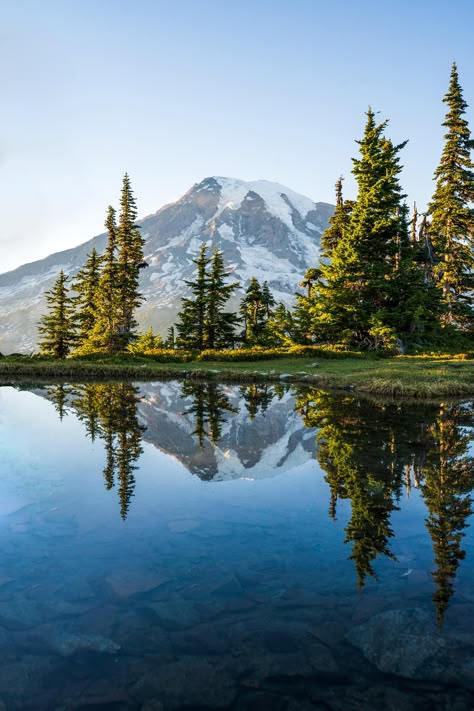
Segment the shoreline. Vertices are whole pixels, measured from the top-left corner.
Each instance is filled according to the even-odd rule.
[[[425,399],[448,396],[474,396],[474,360],[462,360],[421,357],[400,356],[383,359],[339,359],[283,358],[277,360],[243,361],[229,363],[217,362],[162,363],[142,360],[119,362],[96,362],[84,360],[52,361],[5,357],[0,360],[0,386],[25,381],[65,381],[76,382],[96,380],[132,380],[136,382],[149,382],[155,380],[211,380],[227,383],[279,382],[310,386],[328,390],[346,390],[354,393],[401,398]]]

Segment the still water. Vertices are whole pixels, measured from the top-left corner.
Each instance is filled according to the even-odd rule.
[[[474,403],[393,403],[281,386],[226,386],[188,381],[134,385],[127,383],[0,387],[0,709],[135,711],[229,709],[233,711],[435,709],[462,711],[474,708],[474,539],[470,527],[474,481]]]

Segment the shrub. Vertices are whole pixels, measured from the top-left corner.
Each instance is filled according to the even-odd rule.
[[[257,347],[222,351],[216,350],[204,350],[197,356],[196,360],[202,361],[238,362],[266,360],[291,357],[339,359],[346,358],[360,358],[367,357],[366,354],[356,351],[351,351],[341,346],[292,346],[289,348],[272,348],[266,349],[262,347]]]

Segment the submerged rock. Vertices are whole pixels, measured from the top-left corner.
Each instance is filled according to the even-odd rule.
[[[415,678],[419,676],[417,672],[427,659],[436,655],[445,648],[446,643],[433,621],[431,615],[419,608],[405,610],[399,609],[387,611],[374,616],[367,622],[351,629],[347,635],[348,640],[355,646],[359,648],[367,659],[377,667],[380,671],[410,678]]]
[[[132,696],[143,703],[150,699],[160,699],[166,709],[194,708],[206,708],[211,709],[226,708],[231,705],[237,693],[237,689],[231,676],[223,669],[199,657],[187,657],[174,662],[167,663],[159,666],[153,671],[148,671],[131,689]]]
[[[110,639],[97,635],[91,635],[66,632],[57,635],[48,640],[52,649],[62,656],[70,656],[80,651],[91,651],[108,654],[116,654],[120,649],[120,645]]]

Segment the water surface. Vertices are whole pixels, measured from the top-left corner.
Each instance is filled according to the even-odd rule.
[[[474,608],[473,539],[470,527],[474,481],[472,450],[474,403],[399,404],[272,385],[230,386],[186,381],[135,386],[129,383],[0,387],[0,652],[0,709],[233,709],[457,709],[474,709]]]

